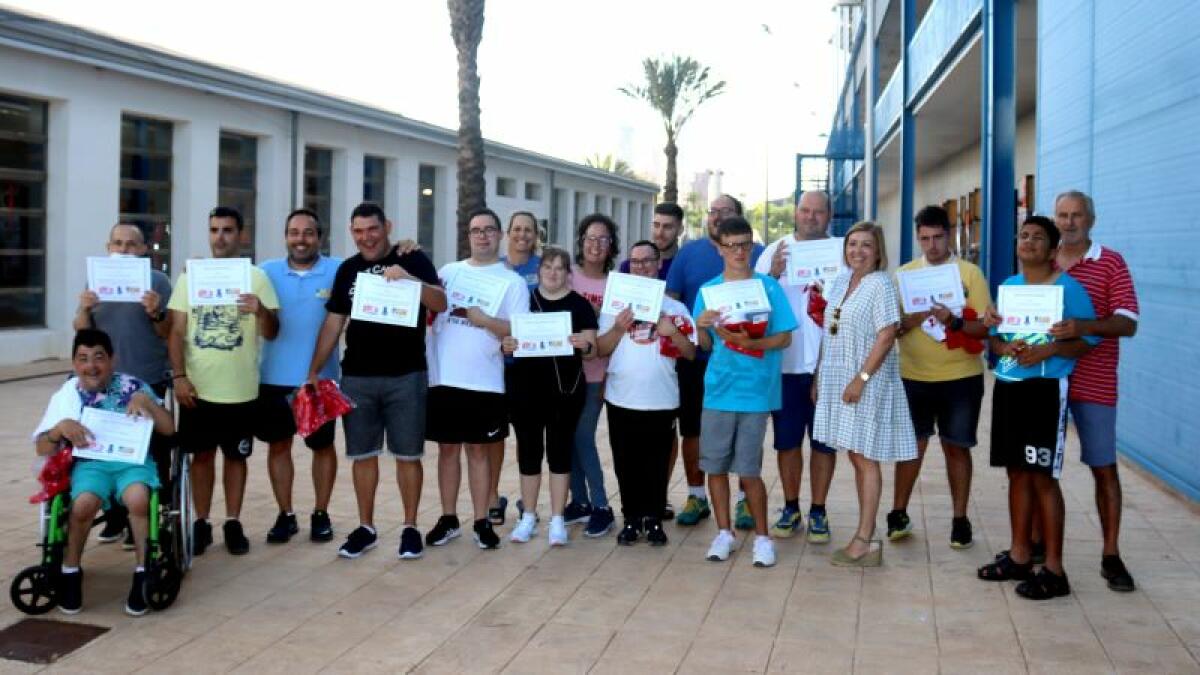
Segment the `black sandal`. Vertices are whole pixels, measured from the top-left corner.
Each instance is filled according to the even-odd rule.
[[[1033,566],[1032,562],[1016,563],[1010,556],[1007,551],[997,555],[993,563],[978,568],[977,575],[979,579],[991,581],[1026,580],[1030,578]]]
[[[1043,566],[1036,575],[1018,585],[1015,590],[1016,594],[1031,600],[1045,600],[1068,595],[1070,594],[1070,588],[1066,574],[1056,575]]]

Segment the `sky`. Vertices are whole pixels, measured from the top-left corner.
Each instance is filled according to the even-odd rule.
[[[579,162],[594,154],[612,154],[661,185],[665,169],[661,119],[647,105],[619,93],[620,86],[641,81],[643,58],[680,54],[711,66],[711,78],[726,80],[727,93],[703,104],[679,135],[679,189],[683,200],[697,171],[722,170],[724,190],[753,202],[789,195],[795,184],[795,153],[823,151],[841,77],[835,48],[829,41],[836,28],[832,0],[606,0],[493,0],[487,3],[478,66],[481,82],[482,131],[488,139]],[[7,6],[190,57],[351,99],[444,127],[457,128],[457,64],[445,0],[241,2],[214,0],[193,3],[134,0],[0,0]]]

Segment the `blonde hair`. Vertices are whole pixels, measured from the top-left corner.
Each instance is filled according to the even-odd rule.
[[[872,221],[860,221],[851,227],[847,232],[843,241],[843,263],[850,267],[846,254],[848,243],[851,235],[861,232],[867,232],[871,234],[874,240],[878,256],[875,271],[888,269],[888,261],[883,228]]]

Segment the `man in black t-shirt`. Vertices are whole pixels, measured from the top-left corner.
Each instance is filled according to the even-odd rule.
[[[423,546],[416,522],[423,479],[423,455],[427,378],[424,340],[427,310],[443,312],[448,304],[432,261],[420,251],[399,254],[388,241],[392,226],[379,206],[368,202],[358,205],[351,214],[350,233],[360,253],[345,260],[338,269],[326,309],[328,313],[317,342],[307,379],[315,385],[322,366],[331,354],[342,332],[346,328],[346,349],[343,357],[341,389],[357,406],[343,418],[347,454],[353,462],[352,471],[361,525],[352,532],[338,552],[342,557],[357,558],[378,543],[374,522],[374,499],[378,481],[378,459],[385,433],[388,451],[395,457],[405,519],[398,554],[401,559],[420,558]],[[350,319],[356,280],[359,273],[382,275],[389,279],[407,279],[422,283],[419,314],[415,328]]]

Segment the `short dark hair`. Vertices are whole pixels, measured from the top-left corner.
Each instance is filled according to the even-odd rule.
[[[915,227],[938,227],[948,232],[950,229],[950,223],[948,214],[946,210],[939,206],[933,205],[929,205],[924,207],[918,211],[914,218]]]
[[[288,225],[293,218],[299,216],[304,216],[310,218],[315,224],[318,236],[321,236],[323,230],[321,220],[316,212],[307,208],[297,208],[290,212],[285,219],[285,232]]]
[[[112,342],[110,336],[105,332],[101,330],[93,328],[85,328],[76,332],[73,341],[72,351],[71,353],[73,359],[79,347],[100,347],[104,349],[107,355],[111,357],[114,353]]]
[[[661,253],[657,247],[652,241],[643,239],[638,241],[631,245],[629,250],[631,255],[634,249],[641,246],[649,246],[656,252],[656,259],[661,258]]]
[[[351,222],[356,218],[376,218],[381,225],[387,222],[386,216],[381,206],[375,202],[365,201],[356,206],[352,211],[350,218]]]
[[[717,198],[723,197],[730,200],[732,202],[735,211],[738,216],[742,216],[744,214],[744,210],[742,202],[733,196],[726,193],[727,194],[722,194]]]
[[[753,235],[753,230],[750,224],[742,216],[732,216],[721,221],[717,227],[717,232],[718,240],[723,237],[728,236]]]
[[[619,251],[618,231],[616,223],[609,217],[601,213],[595,213],[585,216],[580,222],[577,230],[575,262],[581,266],[584,261],[583,252],[585,235],[590,226],[596,223],[600,223],[606,227],[610,239],[604,267],[606,272],[611,270]]]
[[[1022,226],[1029,224],[1037,225],[1044,230],[1050,243],[1050,249],[1057,248],[1061,239],[1061,235],[1054,222],[1045,216],[1034,215],[1028,217],[1023,221]]]
[[[497,213],[493,210],[486,207],[478,208],[470,212],[467,219],[467,224],[476,217],[483,215],[489,216],[493,221],[497,230],[503,230],[502,222]]]
[[[238,232],[244,230],[244,220],[242,215],[236,208],[225,206],[217,206],[209,212],[208,216],[209,220],[216,218],[234,218]]]
[[[660,215],[666,215],[677,219],[682,223],[685,217],[683,209],[677,204],[669,202],[663,202],[656,205],[653,212]]]

